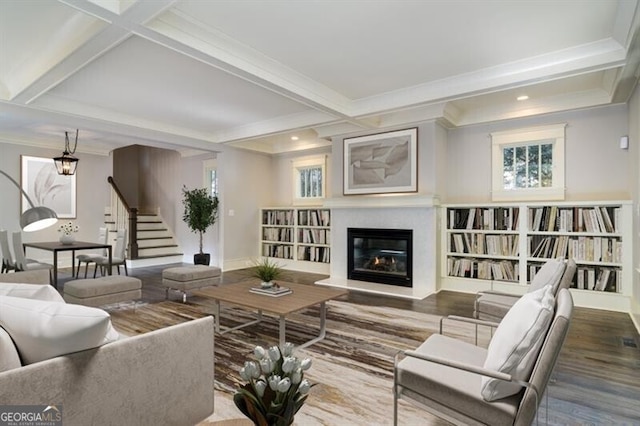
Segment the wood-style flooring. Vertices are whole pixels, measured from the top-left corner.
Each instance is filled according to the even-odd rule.
[[[640,338],[628,314],[576,307],[567,338],[554,373],[549,393],[549,425],[606,425],[617,424],[640,425]],[[350,292],[347,300],[364,305],[384,306],[438,315],[450,315],[472,316],[474,295],[461,293],[442,291],[423,300],[417,301],[356,292]],[[162,269],[173,265],[165,265],[156,267],[140,268],[130,271],[130,275],[140,278],[143,283],[142,297],[145,302],[152,303],[165,299],[164,289],[160,286]],[[288,271],[282,280],[304,284],[311,284],[327,276]],[[222,285],[247,279],[251,273],[247,270],[223,272]],[[70,278],[70,269],[61,269],[60,274],[60,291]],[[180,294],[174,293],[169,298],[180,300]],[[546,417],[542,411],[542,420]]]

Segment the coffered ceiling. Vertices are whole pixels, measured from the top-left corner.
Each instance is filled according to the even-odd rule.
[[[133,143],[195,151],[217,151],[223,143],[274,153],[320,146],[332,135],[437,120],[451,127],[627,101],[636,83],[639,57],[637,0],[484,1],[480,0],[120,0],[1,0],[0,5],[0,140],[45,146],[61,146],[65,130],[80,129],[81,150],[98,153]],[[528,95],[528,100],[516,101],[520,95]]]

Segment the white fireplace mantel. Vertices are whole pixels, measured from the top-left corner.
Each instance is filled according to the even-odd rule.
[[[439,205],[439,197],[428,194],[412,194],[408,195],[404,194],[392,194],[388,195],[378,194],[380,195],[364,196],[358,195],[350,196],[327,198],[323,204],[324,208],[339,209],[374,208],[425,208],[434,207]]]
[[[323,207],[332,209],[331,220],[331,251],[330,278],[316,283],[319,284],[340,287],[354,290],[415,299],[421,299],[436,291],[436,271],[437,211],[437,198],[431,196],[410,194],[412,195],[336,197],[326,201]],[[347,228],[374,228],[409,229],[413,231],[413,287],[407,287],[369,283],[347,279]]]

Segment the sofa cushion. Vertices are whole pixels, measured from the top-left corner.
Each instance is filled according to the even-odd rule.
[[[111,325],[109,314],[102,310],[95,308],[58,302],[45,301],[5,296],[0,296],[0,326],[4,328],[11,337],[17,348],[23,363],[28,364],[66,354],[100,346],[111,341],[117,340],[118,335]]]
[[[0,295],[48,301],[64,302],[64,300],[60,294],[51,286],[47,284],[45,285],[32,284],[14,283],[0,283]]]
[[[549,259],[540,269],[535,275],[530,284],[529,293],[543,288],[548,285],[553,285],[554,295],[565,270],[565,262],[561,259]]]
[[[8,333],[0,326],[0,372],[20,367],[21,363],[19,355],[14,343]]]
[[[529,379],[547,331],[553,316],[554,300],[553,287],[550,285],[539,290],[528,293],[521,297],[507,313],[496,330],[487,350],[487,356],[484,364],[485,368],[511,375],[515,379],[525,381]],[[483,377],[481,383],[481,392],[484,399],[488,401],[494,401],[518,393],[523,386],[514,383]]]

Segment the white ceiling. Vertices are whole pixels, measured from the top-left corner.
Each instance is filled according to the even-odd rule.
[[[175,148],[185,152],[216,151],[222,142],[274,153],[322,146],[331,135],[437,120],[451,127],[627,101],[636,83],[639,59],[637,0],[484,1],[480,0],[227,0],[1,0],[0,5],[0,140],[62,148],[64,131],[80,128],[80,150],[97,153],[133,143]],[[528,101],[515,101],[522,93],[530,96]]]

